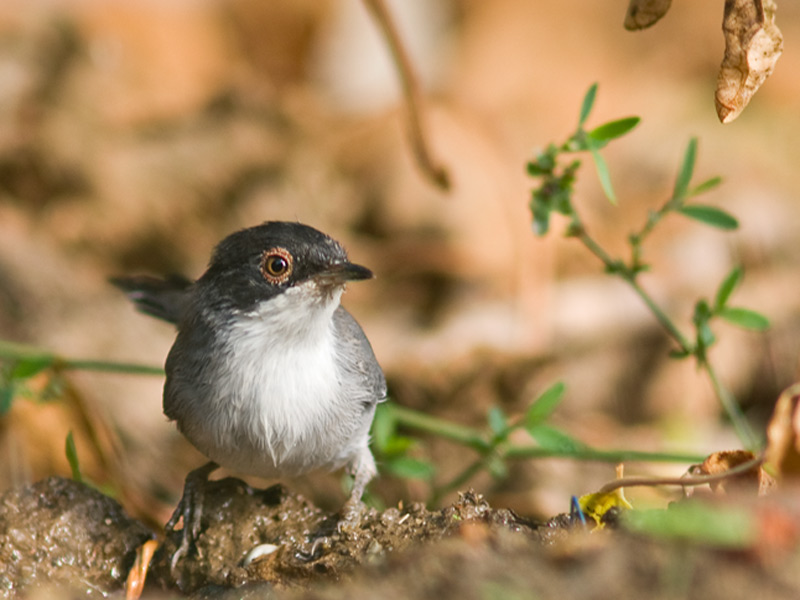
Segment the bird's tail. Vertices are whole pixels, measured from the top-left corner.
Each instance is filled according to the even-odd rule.
[[[148,276],[130,276],[114,277],[109,280],[113,285],[122,290],[135,305],[139,311],[177,325],[182,315],[188,294],[188,288],[192,285],[191,281],[182,276],[173,275],[164,279]]]

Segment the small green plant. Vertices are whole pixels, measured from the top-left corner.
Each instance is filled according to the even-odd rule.
[[[738,228],[738,221],[726,212],[716,207],[690,202],[693,198],[718,186],[722,179],[714,177],[695,186],[691,185],[697,154],[697,139],[690,140],[679,169],[671,195],[661,208],[650,212],[641,229],[629,235],[630,256],[627,260],[613,257],[589,234],[573,202],[574,184],[581,162],[571,156],[577,153],[589,152],[594,163],[605,195],[614,204],[618,203],[607,165],[600,152],[607,143],[628,133],[638,125],[639,117],[629,117],[609,122],[587,131],[584,127],[593,107],[597,91],[597,84],[593,84],[584,97],[576,130],[561,145],[551,144],[526,166],[528,174],[539,180],[539,185],[533,190],[530,205],[535,233],[541,237],[549,232],[551,214],[555,212],[568,218],[565,235],[576,239],[603,263],[606,272],[624,280],[643,301],[654,316],[678,345],[671,355],[676,358],[694,358],[699,368],[706,372],[723,407],[745,447],[752,449],[760,445],[730,392],[721,384],[707,353],[716,340],[710,324],[718,317],[738,326],[756,330],[766,329],[769,325],[767,318],[753,310],[728,305],[729,298],[742,279],[742,270],[737,266],[727,275],[718,288],[712,303],[702,298],[696,302],[692,319],[695,334],[687,337],[640,284],[639,275],[650,267],[643,259],[643,243],[662,219],[674,212],[718,229],[731,230]]]
[[[541,393],[527,408],[524,413],[511,418],[498,407],[493,407],[488,411],[485,427],[478,428],[457,424],[388,402],[378,407],[373,427],[373,448],[382,471],[407,479],[422,479],[431,485],[430,503],[435,504],[446,494],[460,489],[481,472],[487,471],[498,481],[508,476],[508,462],[515,460],[526,460],[558,457],[616,463],[626,461],[671,462],[694,463],[703,461],[703,456],[676,453],[642,452],[628,450],[592,448],[549,423],[550,418],[564,396],[567,387],[560,381]],[[470,449],[476,456],[447,481],[436,482],[434,476],[437,471],[434,465],[416,453],[421,448],[420,442],[402,434],[402,430],[410,429],[445,439]],[[532,443],[525,443],[512,434],[523,430]]]
[[[70,468],[73,480],[79,482],[83,482],[84,480],[80,467],[80,463],[77,452],[72,431],[70,430],[67,435],[65,442],[65,452]]]
[[[81,397],[71,385],[67,375],[69,371],[80,370],[134,374],[163,375],[163,369],[156,367],[107,361],[72,359],[64,358],[52,352],[21,344],[0,340],[0,419],[7,415],[16,400],[23,399],[38,402],[62,402],[68,404],[81,425],[91,452],[101,465],[109,467],[110,462],[94,424],[94,420],[87,415],[87,409]],[[116,495],[120,489],[118,485],[98,485],[83,475],[72,431],[66,433],[65,453],[73,479],[92,486],[109,495]],[[116,473],[109,473],[112,479],[120,475]]]

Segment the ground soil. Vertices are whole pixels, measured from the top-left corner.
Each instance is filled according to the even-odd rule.
[[[236,479],[227,478],[208,485],[202,531],[191,553],[172,569],[169,562],[179,540],[179,531],[163,541],[152,560],[144,597],[236,598],[434,598],[446,599],[555,598],[670,598],[796,598],[800,592],[800,559],[790,535],[790,544],[733,548],[695,541],[661,540],[610,527],[590,530],[564,514],[545,522],[534,522],[508,510],[491,508],[476,492],[463,492],[456,503],[434,512],[417,503],[383,510],[366,509],[357,523],[340,523],[336,515],[329,515],[280,485],[257,490]],[[63,597],[67,589],[76,597],[102,597],[122,590],[139,546],[158,534],[125,515],[116,502],[84,484],[56,477],[6,492],[0,502],[0,593],[5,596]],[[253,559],[253,549],[266,543],[267,553]],[[792,510],[776,512],[774,500],[770,514],[792,515]],[[785,525],[800,522],[789,517]]]

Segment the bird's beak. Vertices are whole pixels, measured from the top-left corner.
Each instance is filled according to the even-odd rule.
[[[371,279],[374,275],[370,269],[360,265],[348,262],[343,262],[332,265],[325,271],[317,275],[318,279],[325,283],[334,285],[337,284],[342,284],[348,281],[353,281]]]

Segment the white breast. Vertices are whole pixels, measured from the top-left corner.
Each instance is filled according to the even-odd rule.
[[[249,313],[238,317],[222,337],[224,350],[213,359],[214,384],[204,400],[209,412],[202,425],[184,431],[192,442],[213,460],[235,471],[268,477],[297,474],[319,467],[338,467],[352,457],[353,448],[365,445],[366,432],[358,421],[357,403],[347,401],[336,362],[332,315],[339,303],[341,289],[324,298],[300,286],[290,289]]]

